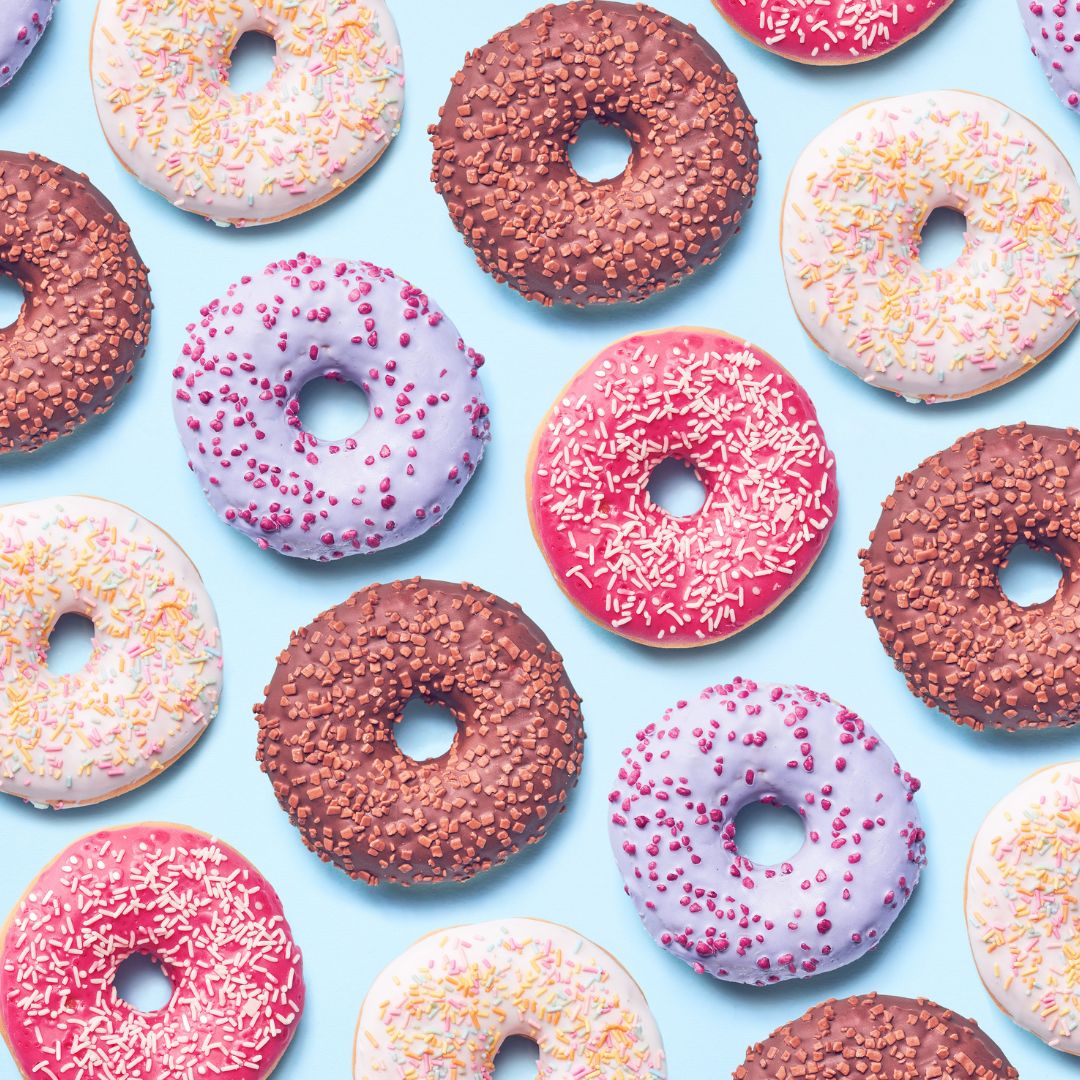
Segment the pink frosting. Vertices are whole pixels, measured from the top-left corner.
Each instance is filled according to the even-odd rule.
[[[817,0],[713,0],[718,8],[735,27],[761,47],[798,62],[842,64],[868,60],[890,51],[920,32],[949,6],[952,0],[828,0],[824,4]]]
[[[147,823],[97,832],[71,845],[41,873],[16,907],[0,947],[0,1020],[21,1073],[36,1080],[119,1077],[170,1080],[225,1074],[260,1080],[272,1071],[291,1040],[303,1008],[302,962],[275,891],[244,857],[211,837],[183,826]],[[118,997],[112,984],[119,965],[135,952],[157,961],[175,988],[170,1002],[161,1010],[144,1014]]]
[[[716,641],[736,633],[774,608],[803,578],[825,544],[838,505],[835,466],[809,397],[789,373],[762,350],[718,331],[680,328],[626,338],[608,347],[573,379],[540,427],[531,466],[530,510],[537,538],[560,585],[575,603],[608,629],[647,644],[688,646]],[[705,503],[695,515],[677,518],[650,500],[647,488],[653,469],[671,457],[692,466],[706,490]]]

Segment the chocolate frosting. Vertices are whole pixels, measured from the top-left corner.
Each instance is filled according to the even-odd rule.
[[[755,126],[732,73],[714,49],[693,28],[647,6],[590,1],[541,8],[469,54],[430,133],[434,147],[432,180],[482,268],[532,300],[577,304],[641,300],[717,257],[738,228],[756,190],[759,157]],[[623,128],[632,142],[631,162],[620,176],[594,184],[576,174],[567,151],[588,118]]]
[[[883,1080],[1016,1080],[1018,1073],[974,1021],[967,1021],[931,1001],[873,994],[826,1001],[808,1010],[803,1016],[782,1027],[748,1050],[745,1062],[735,1070],[734,1080],[824,1080],[879,1077]]]
[[[962,724],[1010,729],[1070,726],[1080,720],[1080,655],[1076,647],[1080,621],[1080,431],[1022,424],[969,434],[899,479],[861,556],[864,572],[863,605],[912,692]],[[998,575],[1019,542],[1054,552],[1063,567],[1063,579],[1054,598],[1023,608],[1003,593]]]
[[[0,271],[20,282],[27,298],[15,324],[0,330],[0,452],[31,451],[75,429],[89,417],[105,412],[131,376],[135,362],[144,354],[149,336],[151,305],[148,273],[116,208],[84,177],[38,154],[0,153]]]
[[[258,758],[284,808],[312,851],[367,883],[412,884],[466,879],[503,861],[526,844],[540,840],[579,779],[584,739],[579,700],[549,639],[519,608],[477,587],[416,579],[368,586],[293,634],[267,689],[265,702],[255,707],[259,722]],[[405,756],[394,742],[393,730],[413,696],[448,708],[459,728],[451,749],[441,758],[420,763]]]

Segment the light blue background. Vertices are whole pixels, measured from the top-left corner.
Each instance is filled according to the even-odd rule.
[[[249,856],[278,888],[304,954],[310,999],[298,1036],[278,1074],[282,1080],[348,1077],[356,1010],[374,974],[421,934],[444,925],[523,913],[565,922],[613,951],[640,981],[658,1017],[676,1080],[729,1077],[750,1042],[829,995],[872,990],[933,997],[980,1020],[1026,1077],[1063,1076],[1074,1064],[1011,1025],[983,991],[970,960],[960,902],[968,844],[988,807],[1031,770],[1075,754],[1076,735],[1005,738],[956,728],[909,696],[860,608],[858,553],[897,474],[976,426],[1023,419],[1059,425],[1080,421],[1076,368],[1080,337],[1012,386],[958,406],[914,407],[867,387],[819,354],[801,331],[786,296],[777,249],[780,202],[789,170],[801,146],[842,111],[862,99],[946,86],[993,94],[1036,120],[1079,163],[1079,121],[1057,102],[1028,51],[1013,0],[961,0],[926,34],[885,60],[840,70],[804,69],[768,56],[737,36],[705,0],[663,0],[671,14],[696,23],[729,62],[760,125],[763,179],[746,228],[717,266],[645,306],[591,311],[547,310],[522,300],[478,270],[429,182],[426,132],[466,51],[530,10],[532,0],[395,1],[409,75],[404,129],[382,162],[344,197],[288,224],[245,232],[223,231],[174,209],[136,184],[113,159],[99,129],[86,76],[92,0],[64,0],[45,41],[15,83],[0,95],[0,146],[42,152],[89,174],[126,216],[152,275],[156,307],[150,350],[119,404],[107,417],[43,453],[0,460],[0,499],[6,502],[77,491],[128,502],[177,537],[200,567],[223,622],[227,687],[220,717],[184,763],[137,793],[89,811],[41,814],[11,799],[0,800],[0,913],[7,910],[42,864],[67,843],[96,827],[143,820],[177,820],[217,833]],[[589,736],[584,777],[566,815],[545,843],[466,887],[379,891],[352,882],[305,851],[255,763],[255,703],[291,630],[369,581],[413,575],[472,581],[521,603],[554,639],[583,698]],[[572,610],[551,578],[529,532],[522,474],[531,434],[558,390],[600,347],[629,332],[679,324],[707,324],[747,337],[772,353],[801,379],[814,399],[840,467],[841,514],[826,551],[808,581],[777,613],[726,645],[686,652],[650,651],[606,634]],[[762,680],[799,681],[828,691],[874,724],[904,765],[925,781],[920,798],[931,862],[907,912],[877,953],[834,975],[763,990],[741,989],[696,976],[649,941],[623,892],[607,845],[605,796],[626,741],[673,700],[740,673]],[[437,298],[467,340],[489,357],[483,374],[495,435],[480,472],[444,526],[405,548],[322,567],[263,553],[213,517],[188,471],[171,419],[170,374],[188,322],[233,279],[301,249],[387,264]],[[0,1078],[15,1076],[0,1050]]]

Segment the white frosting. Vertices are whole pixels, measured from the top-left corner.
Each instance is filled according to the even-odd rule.
[[[91,73],[98,114],[111,147],[136,178],[180,207],[222,223],[258,224],[297,214],[340,192],[375,162],[398,131],[403,103],[404,79],[400,44],[394,21],[382,0],[131,0],[100,0],[91,51]],[[265,88],[239,95],[228,87],[229,59],[239,38],[248,31],[263,32],[276,40],[275,71]]]
[[[356,1035],[353,1078],[360,1080],[409,1077],[443,1080],[489,1077],[500,1045],[510,1036],[524,1036],[539,1044],[539,1080],[663,1080],[667,1075],[661,1038],[639,987],[611,955],[569,929],[542,920],[519,918],[446,929],[425,937],[403,953],[377,977],[362,1007]]]
[[[124,506],[97,498],[71,496],[0,507],[0,790],[38,804],[73,806],[104,800],[140,784],[162,771],[197,739],[216,712],[221,686],[221,643],[216,614],[195,567],[180,548],[163,531]],[[47,666],[48,638],[60,615],[78,611],[94,622],[95,634],[91,658],[81,670],[54,676]]]
[[[945,400],[985,391],[1026,371],[1064,339],[1077,322],[1080,189],[1066,159],[1041,130],[997,101],[965,91],[940,91],[872,101],[847,112],[811,142],[792,170],[782,216],[781,249],[789,291],[801,323],[828,355],[867,382],[912,399]],[[958,209],[967,219],[965,249],[954,264],[937,270],[923,268],[918,261],[919,236],[929,214],[940,206]]]
[[[1001,1008],[1017,1023],[1060,1051],[1080,1055],[1080,760],[1044,768],[1019,785],[991,810],[975,838],[968,867],[965,908],[970,942],[980,977]]]

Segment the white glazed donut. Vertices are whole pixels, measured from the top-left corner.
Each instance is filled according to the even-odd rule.
[[[939,91],[873,101],[848,111],[810,143],[792,170],[782,213],[781,250],[790,296],[803,327],[825,353],[867,382],[913,400],[932,402],[963,398],[989,390],[1026,372],[1064,340],[1077,323],[1080,188],[1065,157],[1035,124],[993,99],[962,91]],[[967,224],[964,249],[952,266],[928,270],[918,262],[921,229],[932,211],[945,206],[964,213]]]
[[[193,564],[170,536],[126,507],[98,498],[70,496],[0,507],[0,790],[33,803],[59,808],[91,804],[119,795],[153,778],[190,748],[215,714],[220,693],[222,660],[219,628],[212,603]],[[60,615],[78,611],[93,621],[96,631],[91,658],[80,671],[53,676],[46,665],[49,635]]]
[[[979,975],[999,1007],[1016,1022],[1055,1049],[1080,1056],[1080,922],[1080,760],[1046,767],[1022,782],[990,811],[975,837],[968,865],[965,906],[969,938]]]
[[[539,1044],[538,1080],[664,1080],[667,1074],[661,1037],[640,989],[613,956],[569,929],[538,919],[518,918],[446,929],[426,936],[399,956],[377,977],[361,1009],[355,1041],[354,1080],[399,1080],[403,1077],[490,1078],[498,1049],[509,1036],[524,1036]]]
[[[332,198],[357,179],[382,155],[399,128],[404,92],[403,60],[395,23],[382,0],[108,0],[99,0],[91,53],[91,74],[98,113],[112,151],[138,180],[179,207],[226,225],[262,224],[290,217]],[[273,37],[277,48],[275,71],[264,89],[237,94],[228,85],[229,60],[240,36],[253,30]]]

